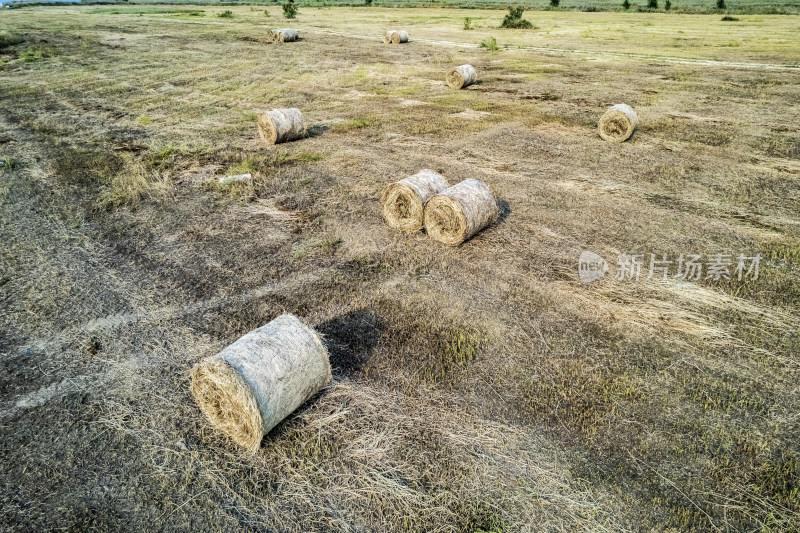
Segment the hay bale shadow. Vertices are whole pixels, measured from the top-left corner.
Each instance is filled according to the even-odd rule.
[[[370,309],[362,308],[334,318],[317,326],[317,330],[323,335],[323,342],[328,350],[333,374],[341,376],[349,376],[359,371],[368,361],[377,343],[382,331],[378,316]]]
[[[326,131],[330,129],[330,126],[321,124],[319,125],[315,125],[307,127],[306,132],[306,138],[312,138],[320,136]]]
[[[499,215],[494,225],[496,226],[502,224],[505,220],[512,212],[510,205],[505,199],[499,198],[497,200]]]

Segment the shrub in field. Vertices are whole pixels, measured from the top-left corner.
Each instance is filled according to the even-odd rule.
[[[479,44],[479,48],[485,48],[489,50],[494,52],[500,49],[495,38],[491,37],[486,39]]]
[[[559,7],[560,3],[560,0],[550,0],[550,6],[555,8]]]
[[[646,6],[650,9],[658,9],[658,0],[648,0],[648,5]]]
[[[717,0],[716,5],[717,9],[726,9],[726,7],[725,0]]]
[[[522,19],[522,15],[524,11],[524,7],[520,6],[509,6],[508,10],[509,12],[502,21],[501,28],[522,29],[529,29],[533,27],[532,23],[526,19]]]
[[[474,29],[472,25],[472,18],[468,17],[464,17],[463,29],[466,30],[470,30]]]
[[[373,0],[365,0],[364,3],[364,5],[368,7],[373,5]]]
[[[295,5],[293,0],[288,0],[286,3],[282,4],[282,8],[283,12],[285,18],[289,19],[293,19],[297,17],[298,11],[297,6]]]
[[[233,18],[234,15],[232,11],[230,10],[226,10],[221,13],[220,12],[217,16],[221,18]]]
[[[736,17],[726,15],[721,18],[722,21],[738,21],[740,20]]]
[[[629,0],[624,0],[622,6],[624,10],[629,10],[631,6]]]
[[[669,11],[671,8],[671,0],[666,0],[664,6],[665,11]]]

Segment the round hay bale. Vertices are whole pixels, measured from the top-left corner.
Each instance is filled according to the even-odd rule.
[[[599,134],[605,141],[623,142],[632,136],[638,121],[636,112],[629,106],[625,104],[611,106],[601,118],[598,125]]]
[[[423,222],[424,206],[428,200],[445,189],[449,186],[444,177],[432,170],[424,169],[414,175],[389,185],[385,188],[380,198],[383,216],[389,226],[404,231],[412,232],[422,230]]]
[[[409,39],[408,33],[406,31],[388,30],[383,33],[383,42],[387,44],[391,43],[394,44],[406,43]]]
[[[278,317],[266,325],[248,333],[216,355],[200,361],[192,370],[191,391],[198,405],[215,427],[238,444],[253,452],[257,450],[264,435],[327,384],[331,378],[331,370],[327,352],[316,332],[294,316],[286,314]]]
[[[484,183],[475,179],[467,179],[446,189],[429,200],[426,204],[424,210],[424,223],[426,231],[432,239],[455,247],[465,241],[496,220],[499,215],[498,205],[489,187]]]
[[[258,119],[258,129],[260,137],[268,144],[275,144],[294,140],[305,136],[305,126],[303,116],[299,109],[293,108],[287,109],[274,109],[261,114]]]
[[[472,84],[477,80],[477,76],[475,68],[472,65],[467,64],[455,67],[449,70],[447,74],[446,79],[448,86],[454,89],[461,89]]]
[[[271,30],[272,40],[278,42],[294,42],[298,40],[299,36],[298,30],[290,28],[282,28],[278,29]]]

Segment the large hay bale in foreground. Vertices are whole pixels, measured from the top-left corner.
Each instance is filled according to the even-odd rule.
[[[467,64],[455,67],[449,70],[446,77],[447,85],[454,89],[460,89],[470,85],[477,81],[477,76],[475,68],[472,65]]]
[[[258,129],[260,137],[268,144],[274,144],[291,141],[305,136],[305,126],[303,116],[299,109],[293,108],[287,109],[274,109],[261,114],[258,119]]]
[[[281,315],[266,325],[248,333],[216,355],[202,360],[193,368],[191,388],[198,405],[214,426],[238,444],[253,452],[257,450],[264,435],[327,384],[331,378],[331,370],[327,352],[316,332],[292,315]]]
[[[273,42],[296,42],[299,38],[299,33],[297,29],[287,28],[281,28],[277,29],[271,30],[271,34]]]
[[[394,44],[407,43],[409,39],[409,35],[406,31],[388,30],[383,33],[383,42],[387,44],[391,43]]]
[[[601,118],[598,125],[599,134],[604,140],[616,142],[622,142],[628,139],[633,133],[637,124],[638,120],[636,112],[629,106],[625,104],[611,106]]]
[[[385,188],[380,198],[383,216],[389,226],[404,231],[419,231],[423,226],[424,206],[428,200],[445,189],[449,186],[444,177],[432,170],[424,169],[414,175],[389,185]]]
[[[489,187],[484,183],[475,179],[467,179],[443,191],[429,200],[425,206],[424,213],[424,223],[426,231],[431,238],[455,247],[465,241],[496,220],[499,215],[498,205]]]

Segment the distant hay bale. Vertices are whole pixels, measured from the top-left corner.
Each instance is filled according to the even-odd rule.
[[[298,30],[290,28],[282,28],[278,29],[275,29],[271,31],[272,40],[275,42],[294,42],[298,40],[299,36]]]
[[[380,199],[383,216],[389,226],[404,231],[419,231],[423,226],[424,206],[428,200],[445,189],[449,186],[444,177],[431,170],[424,169],[413,175],[385,187]]]
[[[268,144],[274,144],[291,141],[305,136],[305,126],[303,116],[299,109],[293,108],[287,109],[276,109],[260,114],[258,120],[258,129],[260,137]]]
[[[257,450],[264,435],[327,384],[332,378],[328,355],[317,334],[293,315],[281,315],[266,325],[248,333],[216,355],[202,360],[193,368],[191,389],[197,403],[214,426],[238,444],[253,452]]]
[[[446,77],[447,85],[454,89],[460,89],[476,82],[477,76],[475,68],[472,65],[467,64],[455,67],[449,70]]]
[[[406,31],[388,30],[383,33],[383,42],[387,44],[394,44],[407,43],[409,39],[409,35]]]
[[[623,142],[632,136],[638,121],[636,112],[629,106],[625,104],[611,106],[601,118],[598,125],[599,134],[605,141]]]
[[[465,241],[496,220],[499,215],[498,205],[489,187],[484,183],[475,179],[467,179],[446,189],[429,200],[425,206],[424,213],[424,223],[427,234],[433,239],[455,247]]]

